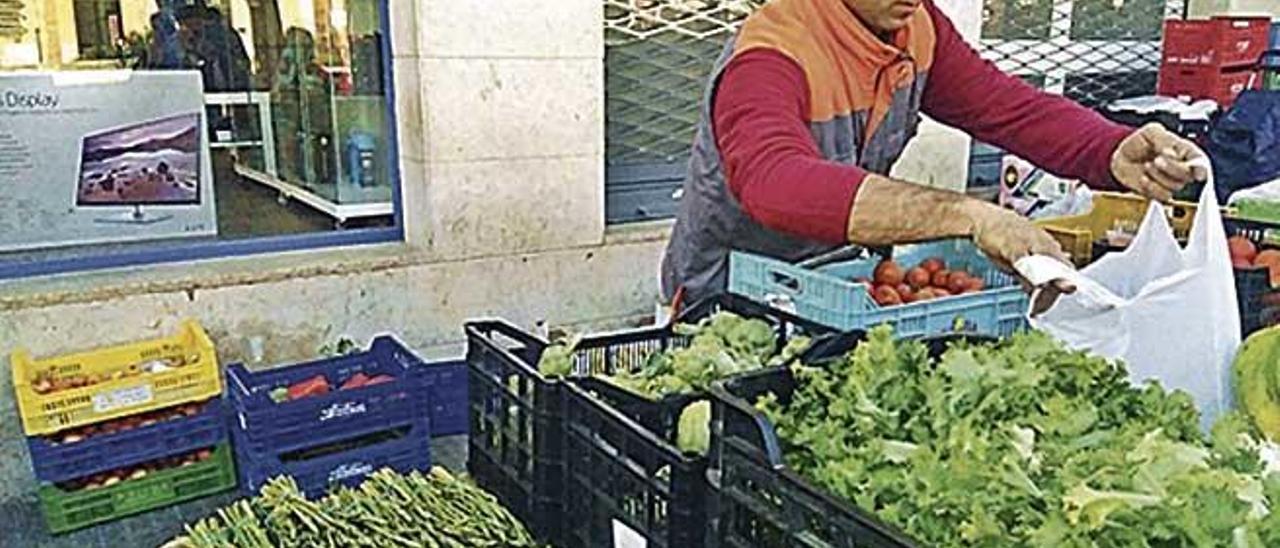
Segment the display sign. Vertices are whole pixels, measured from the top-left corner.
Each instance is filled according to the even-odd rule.
[[[77,245],[216,235],[217,225],[201,78],[198,72],[74,71],[73,72],[0,74],[0,252]]]

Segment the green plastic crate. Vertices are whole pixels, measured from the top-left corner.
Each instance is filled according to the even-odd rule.
[[[38,495],[49,531],[55,535],[186,501],[204,497],[232,489],[236,486],[236,473],[230,446],[225,444],[217,447],[210,459],[193,465],[161,471],[144,478],[122,482],[113,486],[90,491],[68,492],[52,484],[44,484],[39,488]]]

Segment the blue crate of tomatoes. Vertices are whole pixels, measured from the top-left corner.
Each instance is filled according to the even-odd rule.
[[[873,257],[812,267],[803,263],[795,264],[745,252],[733,252],[730,257],[729,291],[791,312],[802,318],[844,331],[866,329],[883,324],[893,325],[896,334],[906,337],[958,332],[1003,336],[1025,328],[1028,300],[1015,278],[999,270],[968,240],[943,240],[894,247],[888,257]]]
[[[220,397],[209,400],[178,405],[65,430],[49,435],[28,437],[27,442],[36,479],[43,482],[57,483],[93,475],[143,462],[166,458],[223,443],[227,437],[224,404]]]
[[[247,496],[253,495],[272,478],[286,475],[292,477],[307,498],[319,498],[336,486],[354,487],[375,471],[386,467],[405,474],[414,470],[429,470],[431,465],[430,436],[427,416],[420,415],[407,421],[385,424],[379,429],[313,445],[285,450],[255,451],[254,445],[245,443],[244,430],[233,426],[232,433],[241,490]]]
[[[232,426],[241,438],[240,446],[261,453],[277,453],[340,441],[357,435],[381,430],[392,424],[404,424],[420,417],[426,420],[430,407],[422,360],[392,336],[378,336],[366,351],[261,371],[251,371],[242,364],[232,364],[227,371]]]

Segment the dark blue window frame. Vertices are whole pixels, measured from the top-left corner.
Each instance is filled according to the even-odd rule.
[[[404,241],[404,227],[398,129],[391,32],[389,0],[380,0],[378,4],[380,23],[384,90],[388,123],[387,142],[388,175],[392,184],[393,213],[394,227],[364,228],[306,234],[258,237],[223,241],[199,242],[151,250],[130,251],[28,262],[0,263],[0,280],[8,280],[58,274],[117,268],[295,251]]]

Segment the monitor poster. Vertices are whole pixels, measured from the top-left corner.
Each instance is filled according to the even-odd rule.
[[[201,140],[199,111],[187,114],[154,120],[88,135],[83,139],[80,152],[79,184],[77,191],[77,206],[157,205],[199,205],[199,173]]]
[[[208,238],[216,236],[216,214],[201,82],[198,72],[105,71],[0,74],[0,252],[177,238]]]

